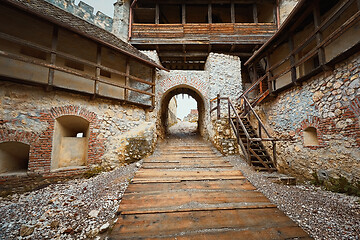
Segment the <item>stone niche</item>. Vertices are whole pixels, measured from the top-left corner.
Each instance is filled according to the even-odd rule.
[[[81,117],[75,116],[63,116],[56,119],[54,131],[53,146],[51,168],[53,170],[61,168],[71,167],[78,166],[83,166],[87,165],[88,146],[89,132],[89,122]]]
[[[4,143],[0,143],[0,174],[26,172],[28,168],[29,156],[30,146],[26,144],[18,142],[2,142]]]
[[[304,145],[305,146],[320,146],[317,134],[317,129],[313,127],[308,127],[303,131]]]

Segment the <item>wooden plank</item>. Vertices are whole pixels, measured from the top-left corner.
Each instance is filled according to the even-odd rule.
[[[237,170],[228,170],[219,172],[215,171],[168,171],[148,170],[138,170],[140,171],[136,172],[135,178],[138,179],[145,177],[164,177],[168,178],[177,177],[208,177],[227,176],[242,176],[242,175],[241,171]]]
[[[176,183],[186,181],[209,181],[228,180],[242,180],[247,178],[240,176],[219,176],[215,177],[207,176],[189,177],[184,177],[178,178],[172,177],[165,178],[155,177],[151,177],[138,179],[134,179],[130,182],[135,184],[142,183]]]
[[[51,49],[50,60],[50,64],[55,65],[56,63],[56,54],[58,42],[58,27],[54,25],[53,27],[52,40]],[[49,67],[48,82],[47,91],[49,91],[52,89],[54,78],[54,69],[50,68]]]
[[[207,211],[168,213],[154,214],[128,215],[121,215],[118,220],[112,232],[112,239],[142,238],[159,237],[165,238],[170,237],[179,239],[181,232],[186,237],[194,236],[194,239],[215,239],[213,238],[196,238],[194,234],[203,232],[209,232],[213,234],[220,232],[216,239],[285,239],[285,237],[304,237],[308,235],[279,210],[275,208],[267,208],[265,209],[241,209],[229,210]],[[258,232],[272,232],[275,230],[281,230],[271,237],[263,238],[244,238],[250,236],[244,231],[251,231],[255,234]],[[236,238],[232,235],[225,237],[230,229],[237,231],[241,231],[244,235]],[[287,230],[284,228],[292,228],[291,231]]]
[[[190,181],[174,183],[167,183],[135,184],[130,184],[125,193],[130,193],[139,192],[143,193],[150,192],[165,192],[175,190],[184,190],[188,189],[205,190],[211,189],[212,190],[257,190],[249,181],[245,179],[239,180],[233,180],[211,181],[202,182],[196,181]]]
[[[242,208],[251,206],[251,208],[256,208],[256,207],[270,204],[270,202],[261,192],[251,191],[229,191],[227,192],[222,190],[206,191],[190,191],[186,189],[184,190],[179,190],[175,192],[166,192],[153,193],[149,192],[145,193],[128,193],[123,196],[121,204],[119,208],[119,212],[124,212],[121,214],[147,213],[160,212],[168,212],[185,211],[213,209],[234,208]]]

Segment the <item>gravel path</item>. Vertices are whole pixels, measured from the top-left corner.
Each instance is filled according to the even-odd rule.
[[[60,184],[54,184],[39,190],[23,194],[17,194],[4,198],[0,198],[0,239],[87,239],[98,234],[102,230],[101,227],[106,228],[108,224],[111,225],[115,219],[115,214],[118,209],[123,194],[126,189],[129,182],[137,170],[136,163],[131,165],[119,168],[109,172],[104,172],[97,176],[89,179],[79,179],[73,180]],[[20,228],[23,236],[28,234],[30,236],[20,237]]]
[[[259,172],[256,172],[244,161],[238,156],[228,156],[227,159],[248,178],[251,183],[256,187],[275,204],[288,216],[312,236],[316,239],[327,239],[331,240],[340,239],[360,239],[360,198],[326,191],[312,185],[301,185],[291,186],[275,183],[271,180],[282,175],[275,173],[271,174]]]

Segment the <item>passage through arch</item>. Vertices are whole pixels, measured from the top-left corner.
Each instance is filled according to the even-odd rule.
[[[171,89],[163,95],[161,102],[160,117],[160,124],[159,129],[162,136],[166,135],[168,133],[169,123],[168,125],[169,119],[169,113],[168,115],[169,108],[169,104],[172,98],[180,94],[186,94],[192,97],[197,103],[198,118],[197,123],[197,132],[202,136],[206,135],[205,119],[205,102],[203,96],[195,89],[189,86],[183,85]]]

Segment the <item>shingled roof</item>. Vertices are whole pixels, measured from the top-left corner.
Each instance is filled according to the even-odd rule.
[[[78,34],[91,39],[134,58],[146,64],[160,69],[167,70],[162,66],[158,64],[141,52],[131,45],[124,42],[120,39],[111,33],[78,17],[59,8],[52,4],[42,0],[1,0],[12,5],[13,6],[28,12],[67,29],[77,33]]]

